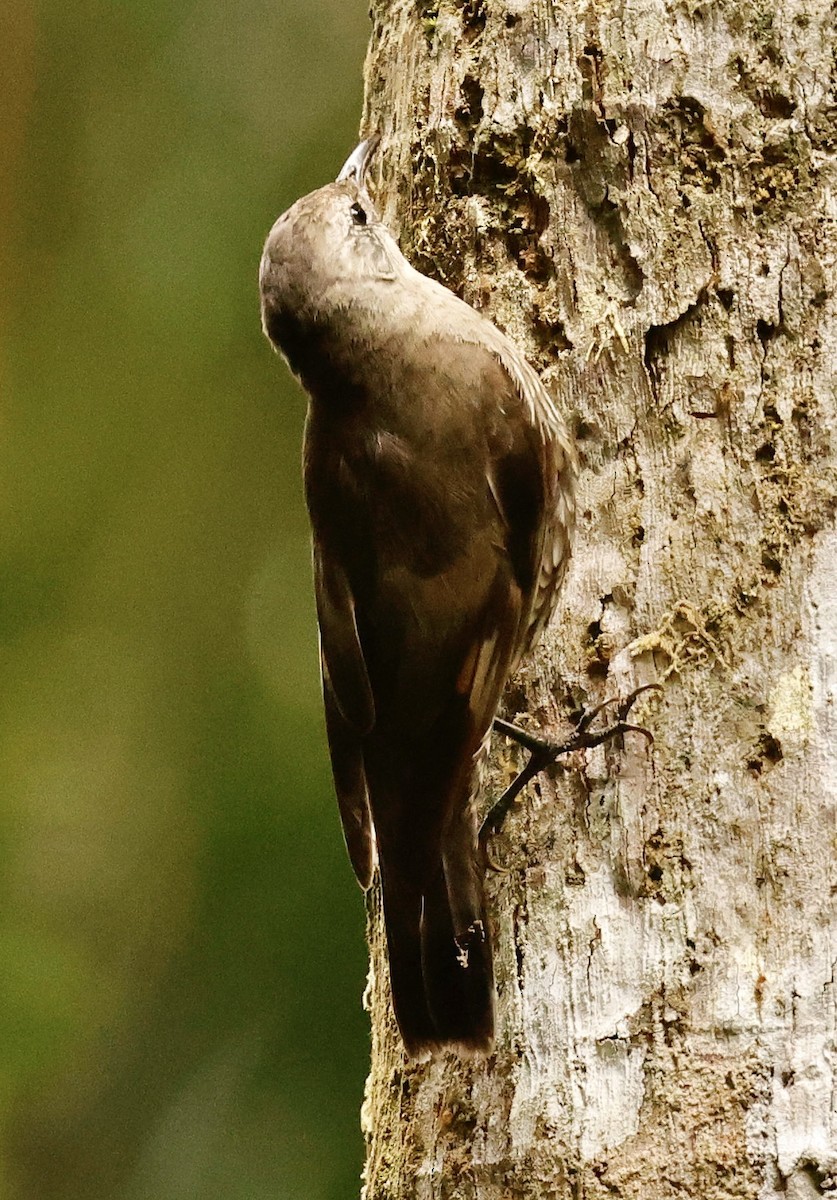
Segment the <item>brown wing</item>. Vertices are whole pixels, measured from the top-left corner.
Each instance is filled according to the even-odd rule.
[[[338,563],[326,561],[315,541],[314,552],[314,579],[320,637],[321,669],[327,734],[333,774],[346,844],[354,871],[362,888],[367,889],[371,884],[374,861],[374,841],[362,752],[362,737],[374,724],[374,703],[365,662],[358,637],[353,600],[344,573]]]
[[[523,564],[533,572],[525,584],[528,604],[519,639],[517,661],[532,648],[549,620],[569,561],[575,518],[575,494],[578,466],[574,444],[539,376],[517,349],[492,326],[488,340],[517,392],[524,415],[524,429],[516,428],[514,452],[505,470],[494,468],[497,477],[491,488],[507,522],[511,544],[527,549]],[[532,487],[539,488],[537,497],[532,496]]]

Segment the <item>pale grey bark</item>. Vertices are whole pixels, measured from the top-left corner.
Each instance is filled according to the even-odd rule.
[[[765,2],[510,0],[377,0],[367,72],[367,126],[383,130],[381,201],[409,259],[489,313],[527,352],[576,427],[583,463],[578,538],[564,597],[541,649],[509,692],[509,710],[554,733],[563,732],[571,702],[590,704],[653,680],[663,684],[636,712],[657,737],[652,751],[637,737],[575,758],[528,793],[493,846],[504,869],[488,878],[499,982],[498,1052],[489,1062],[405,1064],[389,1012],[378,915],[371,915],[373,1060],[363,1117],[368,1146],[365,1197],[543,1198],[805,1197],[837,1190],[837,1115],[835,1111],[835,866],[837,638],[837,406],[835,402],[837,199],[834,14],[819,0]],[[490,790],[507,778],[515,754],[499,745]]]

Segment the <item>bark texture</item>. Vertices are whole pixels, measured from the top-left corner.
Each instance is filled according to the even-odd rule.
[[[497,1053],[487,1061],[405,1063],[390,1016],[379,913],[370,901],[372,1062],[363,1117],[367,1143],[365,1200],[412,1198],[803,1198],[837,1191],[835,1040],[837,729],[837,407],[835,400],[837,189],[834,14],[819,0],[621,0],[375,0],[367,77],[366,127],[382,129],[380,204],[411,261],[486,312],[526,350],[575,427],[583,462],[577,542],[563,601],[539,652],[508,692],[507,714],[559,735],[572,709],[648,682],[663,684],[634,714],[655,732],[654,748],[635,737],[576,758],[530,789],[493,845],[503,869],[488,878],[499,988]],[[499,788],[515,764],[515,753],[499,744],[489,789]]]

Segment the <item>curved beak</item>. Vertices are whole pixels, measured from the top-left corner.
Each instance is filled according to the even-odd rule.
[[[355,180],[359,187],[364,187],[365,175],[370,161],[381,139],[379,133],[375,133],[359,144],[348,158],[337,177],[337,182],[349,179]]]

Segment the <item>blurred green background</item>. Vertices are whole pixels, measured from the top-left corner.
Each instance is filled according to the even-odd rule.
[[[259,332],[256,274],[262,241],[275,216],[298,196],[332,178],[356,140],[368,20],[362,0],[1,0],[0,9],[0,442],[2,669],[0,713],[0,1196],[29,1200],[216,1200],[357,1196],[362,1146],[357,1124],[369,1042],[361,1001],[365,972],[362,900],[347,864],[331,789],[321,720],[307,530],[298,465],[305,400]]]

